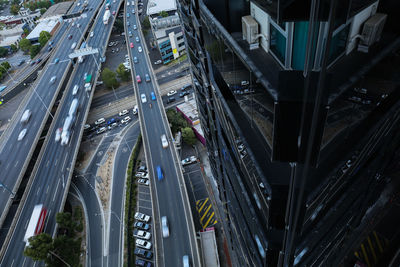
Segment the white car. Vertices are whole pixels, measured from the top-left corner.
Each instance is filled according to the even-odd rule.
[[[123,111],[119,112],[119,116],[123,116],[127,114],[128,114],[128,110],[121,110]]]
[[[90,37],[93,37],[94,36],[94,32],[92,30],[90,33]]]
[[[134,219],[139,221],[146,222],[146,223],[149,222],[151,217],[148,215],[142,214],[144,213],[136,212],[134,216]]]
[[[188,165],[192,163],[194,163],[198,160],[197,159],[195,156],[191,156],[191,157],[186,158],[183,160],[181,162],[183,166]]]
[[[139,106],[135,105],[132,111],[133,111],[133,115],[139,114],[138,113],[138,107]]]
[[[142,50],[141,46],[138,46],[138,52],[142,52]]]
[[[74,49],[76,46],[76,42],[75,42],[71,45],[71,49]]]
[[[76,84],[73,88],[72,95],[76,95],[79,89],[79,86],[77,85]]]
[[[62,128],[58,128],[55,133],[55,142],[59,142],[61,138]]]
[[[143,239],[148,240],[150,239],[151,235],[149,232],[141,230],[136,229],[133,231],[133,235],[134,237]]]
[[[167,95],[168,96],[172,96],[176,94],[178,92],[176,90],[172,90],[168,92]]]
[[[149,180],[147,179],[140,178],[142,179],[138,179],[138,184],[149,186]]]
[[[162,60],[158,60],[153,63],[156,65],[163,63],[162,62]]]
[[[18,136],[18,141],[21,141],[25,136],[27,131],[26,127],[25,129],[21,130],[20,134]]]
[[[146,103],[147,102],[147,98],[146,98],[145,94],[141,94],[141,101],[142,103]]]
[[[105,122],[105,119],[103,118],[98,119],[95,123],[95,125],[98,125]]]
[[[86,130],[90,128],[91,127],[90,124],[85,124],[84,126],[84,130]]]
[[[165,134],[163,134],[162,136],[161,134],[161,138],[162,146],[163,148],[167,148],[168,146],[168,142]]]
[[[136,239],[136,246],[142,248],[147,249],[151,249],[151,243],[148,241],[147,241],[140,239]]]
[[[167,218],[168,217],[164,216],[161,218],[162,226],[162,232],[163,238],[165,238],[169,237],[169,228]]]
[[[131,120],[130,116],[126,116],[125,118],[121,120],[121,123],[127,123]]]
[[[61,145],[63,146],[67,145],[69,141],[70,135],[69,131],[64,132],[64,130],[61,135]]]
[[[50,83],[53,84],[55,82],[56,78],[56,76],[52,76],[50,80]]]
[[[31,115],[31,111],[28,109],[26,110],[25,110],[21,118],[20,122],[23,123],[27,123],[29,120]]]
[[[106,131],[108,129],[106,127],[102,127],[100,128],[95,132],[98,134],[100,134]]]

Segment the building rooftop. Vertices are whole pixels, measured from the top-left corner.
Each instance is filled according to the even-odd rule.
[[[58,21],[58,19],[54,19],[52,20],[48,20],[40,22],[32,31],[26,38],[29,39],[35,39],[39,37],[40,33],[40,32],[45,31],[51,32],[53,28],[57,25]]]
[[[9,46],[13,44],[16,44],[21,38],[20,34],[15,36],[10,36],[6,37],[0,41],[0,47],[4,47]]]
[[[13,36],[17,35],[20,36],[23,31],[23,26],[24,25],[20,24],[10,29],[5,29],[0,31],[0,38],[9,36]]]
[[[73,3],[72,1],[68,2],[62,2],[51,6],[42,16],[40,20],[55,16],[60,16],[66,14],[68,10],[72,7]]]
[[[162,11],[166,11],[166,12],[175,10],[177,9],[175,0],[152,0],[148,2],[147,11],[147,15],[151,15],[160,13]]]
[[[200,124],[199,123],[199,117],[195,99],[194,98],[192,99],[179,105],[177,105],[176,109],[184,115],[187,120],[189,120],[192,125]]]

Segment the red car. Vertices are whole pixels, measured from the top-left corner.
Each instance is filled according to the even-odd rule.
[[[114,11],[113,10],[112,15],[115,15],[117,13]]]
[[[137,75],[136,78],[137,82],[140,83],[141,83],[141,79],[140,75]]]
[[[131,48],[135,47],[134,46],[133,42],[131,42],[130,45]]]

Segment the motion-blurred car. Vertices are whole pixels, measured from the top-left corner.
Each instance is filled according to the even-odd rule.
[[[162,232],[163,238],[165,238],[169,237],[169,228],[167,218],[166,216],[162,216],[161,220],[162,222]]]
[[[156,96],[155,96],[154,92],[149,93],[151,94],[151,98],[154,102],[156,100]]]
[[[140,75],[137,75],[136,78],[137,82],[140,83],[141,83],[141,79]]]
[[[61,138],[62,128],[58,128],[55,133],[55,142],[59,142]]]
[[[26,127],[25,129],[21,130],[20,134],[18,136],[17,140],[20,141],[25,137],[27,131]]]

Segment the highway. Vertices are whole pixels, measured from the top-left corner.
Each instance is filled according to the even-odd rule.
[[[58,64],[47,63],[40,78],[36,82],[36,88],[29,93],[20,105],[21,109],[13,116],[11,124],[1,137],[0,144],[0,160],[2,163],[2,171],[0,174],[0,181],[9,188],[15,192],[18,187],[24,171],[35,148],[41,133],[41,130],[44,125],[43,121],[49,116],[47,107],[51,107],[56,97],[62,77],[69,63],[67,56],[71,51],[71,46],[72,42],[78,42],[81,37],[78,33],[78,29],[75,27],[67,26],[65,33],[60,40],[54,53],[50,60],[54,60],[54,58],[61,58]],[[0,196],[0,210],[3,212],[0,220],[0,226],[4,219],[6,212],[11,201],[9,192],[2,190]],[[19,122],[22,114],[28,108],[32,113],[30,120],[25,126]],[[27,128],[26,136],[20,141],[17,140],[21,130]],[[52,76],[56,76],[56,81],[52,84],[49,82]],[[73,38],[67,41],[67,34],[72,34]],[[75,6],[74,11],[79,10]],[[85,20],[89,20],[88,16]]]
[[[153,207],[154,207],[152,220],[156,235],[152,240],[156,240],[156,247],[154,250],[157,254],[157,259],[156,266],[181,266],[183,255],[189,255],[193,266],[199,266],[198,250],[195,238],[195,232],[186,192],[182,180],[183,179],[180,168],[180,164],[171,141],[169,147],[163,150],[160,138],[162,134],[166,134],[169,140],[171,140],[170,132],[166,123],[163,119],[163,106],[159,95],[153,84],[154,78],[150,70],[150,63],[146,54],[147,50],[142,43],[143,37],[139,30],[133,30],[133,25],[137,24],[139,28],[137,15],[128,11],[132,9],[132,6],[126,13],[131,13],[130,18],[124,17],[131,24],[125,31],[132,31],[133,36],[126,35],[128,39],[127,44],[129,51],[130,61],[133,66],[134,81],[136,84],[136,94],[138,101],[142,135],[144,140],[145,152],[151,179],[151,188],[156,194],[156,199],[153,198]],[[170,237],[163,239],[161,236],[160,216],[167,216],[170,230]],[[161,166],[164,176],[163,181],[158,181],[155,169],[157,165]],[[140,94],[145,94],[147,99],[146,103],[140,102]],[[150,94],[154,90],[158,101],[151,100]],[[152,82],[145,82],[145,74],[149,74],[152,78]],[[135,75],[140,75],[142,82],[136,83]],[[139,63],[134,64],[133,59],[136,55]],[[139,36],[140,41],[136,43],[135,38]],[[138,51],[139,46],[143,48],[143,52]],[[133,43],[134,47],[130,49],[130,43]]]
[[[75,160],[81,137],[82,129],[90,103],[91,95],[84,91],[83,85],[84,83],[83,74],[86,73],[96,76],[97,65],[93,58],[96,57],[98,64],[100,56],[97,54],[94,56],[85,56],[84,62],[75,66],[75,70],[69,79],[69,82],[60,105],[48,133],[42,152],[43,153],[37,162],[37,169],[33,176],[34,181],[28,194],[26,202],[22,210],[13,234],[1,263],[1,266],[20,266],[28,264],[33,265],[31,260],[22,256],[23,251],[25,244],[22,240],[26,230],[26,223],[29,219],[34,205],[41,203],[47,208],[48,212],[46,225],[44,231],[53,235],[55,234],[55,214],[63,209],[63,202],[66,195]],[[68,54],[72,52],[71,45],[74,41],[82,36],[82,31],[92,18],[82,18],[76,21],[82,25],[82,28],[73,27],[69,27],[69,31],[73,36],[72,40],[65,40],[62,44],[64,48],[60,49],[61,55],[57,56],[61,61],[58,63],[52,63],[44,75],[51,77],[57,73],[64,73],[57,68],[68,62]],[[67,146],[63,146],[55,142],[55,130],[62,126],[70,107],[73,98],[78,98],[79,102],[78,113],[71,131],[71,137]],[[107,43],[112,26],[114,17],[111,17],[109,24],[105,26],[102,21],[104,10],[102,6],[93,30],[95,35],[87,40],[88,45],[94,48],[100,45],[103,49]],[[38,125],[34,110],[31,120],[28,124],[30,126],[27,134],[32,131],[32,124]],[[72,87],[76,84],[80,85],[80,89],[76,96],[72,96]],[[96,9],[100,2],[93,0],[89,2],[89,7]],[[44,89],[48,89],[50,86],[43,84]],[[120,3],[113,3],[114,7]]]

